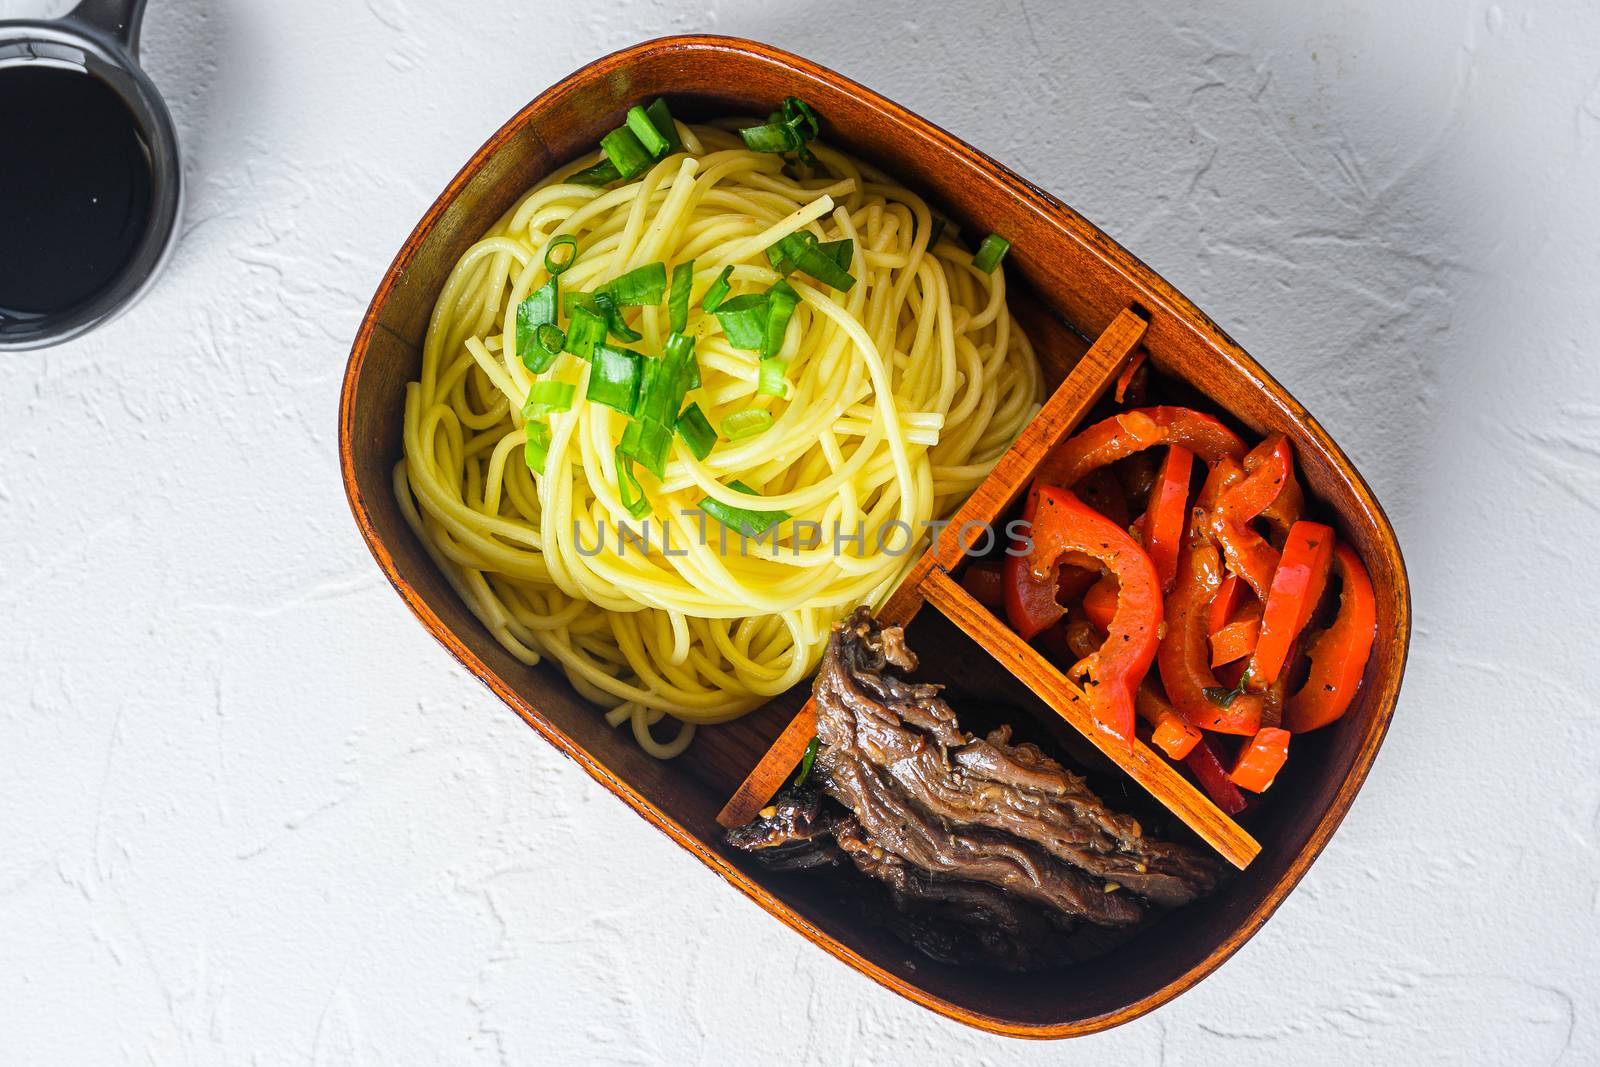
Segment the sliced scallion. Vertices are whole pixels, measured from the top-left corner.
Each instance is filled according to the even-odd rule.
[[[522,411],[524,419],[531,419],[550,414],[570,410],[575,392],[575,386],[567,382],[553,381],[536,381],[532,385]]]
[[[693,259],[677,264],[673,269],[668,299],[669,319],[669,327],[674,333],[681,334],[686,330],[693,279]]]
[[[596,187],[603,186],[620,179],[621,175],[615,165],[608,159],[603,160],[570,176],[567,180],[573,184]]]
[[[685,388],[689,390],[699,388],[701,384],[700,370],[698,360],[694,353],[695,339],[685,334],[678,333],[669,335],[664,347],[664,358],[681,365],[684,369],[685,381]]]
[[[644,107],[634,106],[628,112],[626,118],[626,126],[635,136],[652,158],[659,159],[666,155],[669,144],[647,113]]]
[[[670,427],[651,420],[636,418],[626,427],[618,448],[626,455],[634,459],[658,478],[663,476],[667,459],[670,453],[673,431]]]
[[[767,256],[774,269],[783,274],[798,270],[825,284],[847,292],[856,282],[841,263],[847,265],[853,255],[853,243],[847,239],[821,245],[813,232],[802,230],[785,236],[767,249]]]
[[[644,109],[658,132],[667,142],[667,154],[673,154],[683,150],[683,145],[673,118],[664,99],[659,97]]]
[[[785,281],[781,279],[767,291],[768,307],[762,349],[763,356],[774,357],[781,351],[788,323],[799,300],[799,294]],[[775,395],[783,395],[781,391]]]
[[[774,424],[774,418],[769,411],[758,408],[749,408],[731,414],[723,418],[720,425],[721,434],[732,442],[755,436],[769,429]]]
[[[532,345],[530,350],[519,350],[525,364],[532,373],[542,373],[550,367],[565,348],[565,336],[562,330],[552,323],[541,323],[534,330]]]
[[[727,296],[730,290],[730,279],[734,268],[732,264],[725,266],[709,288],[702,302],[702,309],[708,313],[715,312]]]
[[[565,350],[585,359],[591,359],[595,346],[606,341],[608,330],[606,317],[596,311],[584,306],[578,306],[572,311],[565,339]]]
[[[997,234],[991,233],[985,237],[973,259],[974,268],[984,273],[993,273],[1011,247],[1009,241]]]
[[[767,293],[757,294],[746,294],[723,301],[714,311],[730,344],[734,348],[753,350],[761,349],[765,342],[768,307]]]
[[[688,377],[686,365],[678,361],[664,357],[644,360],[637,402],[632,412],[637,419],[649,420],[670,428],[688,390]]]
[[[657,261],[637,268],[618,277],[605,285],[601,291],[609,293],[619,307],[656,305],[661,302],[666,288],[666,272],[664,262]]]
[[[704,460],[711,452],[717,441],[717,435],[697,403],[692,403],[679,414],[676,423],[676,431],[697,460]]]
[[[542,473],[547,459],[551,435],[548,424],[541,421],[529,421],[524,424],[525,436],[524,458],[529,469],[536,473]]]
[[[730,505],[708,495],[700,501],[700,508],[727,528],[736,530],[747,537],[760,537],[774,526],[791,518],[790,513],[782,510],[758,510]],[[745,495],[760,496],[756,492],[737,480],[727,486]]]
[[[593,349],[592,366],[586,394],[586,399],[632,414],[638,396],[643,360],[639,353],[605,344],[596,344]]]
[[[569,269],[575,262],[578,252],[576,237],[570,234],[561,234],[552,239],[546,248],[543,259],[547,271],[553,276],[557,276]]]
[[[788,368],[788,361],[777,358],[762,358],[759,364],[759,374],[758,393],[780,397],[786,396],[787,391],[786,372]]]
[[[635,518],[642,518],[651,512],[651,506],[633,470],[633,459],[623,453],[619,443],[614,453],[614,458],[618,474],[619,495],[624,508]]]
[[[553,278],[518,304],[515,321],[515,334],[518,354],[525,366],[536,373],[545,368],[535,366],[541,355],[535,348],[535,336],[539,325],[552,324],[556,321],[556,306],[558,302],[558,282]]]
[[[626,126],[622,126],[605,135],[601,141],[601,148],[623,179],[631,179],[646,170],[651,162],[651,156],[631,129]]]
[[[642,334],[627,326],[615,297],[608,289],[602,289],[595,292],[593,298],[596,309],[605,319],[610,333],[626,343],[641,340]]]

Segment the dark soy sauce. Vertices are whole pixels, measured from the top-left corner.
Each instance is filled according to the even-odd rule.
[[[131,111],[112,87],[86,72],[33,63],[0,69],[0,321],[38,319],[72,309],[110,284],[132,255],[148,225],[151,210],[152,178],[150,155]]]

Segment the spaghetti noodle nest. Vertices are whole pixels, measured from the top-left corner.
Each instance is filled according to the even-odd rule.
[[[934,217],[919,196],[848,156],[816,143],[810,177],[793,178],[781,156],[747,150],[730,127],[677,125],[684,146],[631,181],[603,190],[568,180],[596,156],[567,166],[530,190],[459,260],[439,296],[426,337],[420,379],[406,387],[403,458],[394,471],[396,494],[420,539],[469,608],[507,649],[527,664],[554,659],[580,694],[606,708],[613,726],[628,721],[643,748],[663,758],[684,750],[698,725],[732,720],[810,676],[821,657],[832,622],[858,604],[878,606],[928,540],[931,520],[946,518],[980,482],[1038,408],[1043,383],[1031,347],[1007,311],[1003,273],[974,268],[972,255],[947,237],[928,248]],[[770,413],[771,424],[754,436],[719,439],[703,460],[677,438],[660,478],[638,471],[649,514],[638,518],[624,505],[616,447],[628,414],[584,399],[592,364],[568,353],[535,375],[518,353],[517,307],[551,276],[544,252],[563,234],[577,240],[577,256],[559,279],[564,291],[592,290],[645,263],[694,264],[687,334],[694,338],[702,384],[689,394],[715,426],[748,409]],[[756,355],[734,347],[701,300],[730,264],[730,297],[765,291],[780,279],[765,250],[799,230],[826,241],[850,238],[852,286],[841,292],[796,272],[787,279],[799,298],[782,336],[785,396],[763,391]],[[548,447],[539,473],[524,458],[524,404],[536,380],[571,383],[577,398],[569,409],[546,414]],[[753,543],[705,514],[707,500],[792,516]],[[667,307],[645,306],[626,312],[644,354],[661,353],[669,331]],[[665,741],[650,731],[666,715],[682,723]]]

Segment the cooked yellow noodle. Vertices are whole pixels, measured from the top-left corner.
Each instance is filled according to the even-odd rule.
[[[394,484],[406,516],[459,595],[505,647],[526,663],[555,659],[580,695],[604,706],[611,725],[629,723],[641,747],[662,758],[682,752],[698,724],[727,722],[798,683],[815,669],[832,622],[858,603],[880,604],[926,541],[929,520],[949,517],[1037,410],[1042,381],[1029,344],[1006,310],[1003,272],[981,273],[951,241],[926,248],[932,218],[923,200],[870,167],[820,144],[813,147],[826,177],[795,181],[778,156],[748,151],[729,127],[678,125],[686,151],[663,160],[633,182],[605,190],[563,182],[597,156],[574,163],[532,189],[458,262],[440,294],[427,332],[421,378],[407,387],[403,457]],[[590,290],[645,263],[695,261],[690,320],[705,383],[696,398],[712,423],[749,406],[770,411],[773,425],[753,438],[720,442],[703,462],[676,443],[662,479],[638,472],[654,511],[645,523],[630,518],[621,501],[613,452],[627,416],[583,400],[589,364],[564,355],[538,378],[573,383],[580,399],[549,419],[551,440],[543,474],[535,476],[523,460],[523,405],[534,379],[516,353],[516,306],[548,279],[543,253],[563,233],[577,238],[579,255],[560,280],[563,291]],[[732,294],[763,291],[779,279],[764,257],[767,246],[802,228],[825,240],[854,239],[856,285],[842,294],[797,273],[788,279],[800,295],[779,354],[788,361],[786,398],[759,395],[756,357],[732,347],[699,302],[725,265],[733,264]],[[752,500],[727,485],[738,479],[762,494],[761,508],[793,513],[774,538],[746,545],[694,510],[705,495],[738,507]],[[637,309],[638,349],[659,353],[670,329],[665,305]],[[652,531],[648,552],[636,540],[619,552],[616,531],[643,525]],[[651,729],[668,716],[682,723],[672,740],[659,741]]]

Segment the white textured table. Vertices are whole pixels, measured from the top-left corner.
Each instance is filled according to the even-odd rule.
[[[151,0],[147,61],[178,115],[190,182],[181,248],[155,292],[114,326],[58,350],[0,359],[0,1061],[8,1063],[1042,1063],[1089,1057],[1122,1063],[1595,1062],[1600,1054],[1600,733],[1595,644],[1600,497],[1600,11],[1587,4],[1388,3],[1175,5],[875,2],[870,26],[846,0],[555,4],[533,0]],[[380,578],[351,524],[337,475],[334,411],[348,344],[370,291],[414,220],[467,155],[527,98],[583,62],[633,40],[691,29],[748,35],[799,51],[870,84],[1012,164],[1105,227],[1217,318],[1324,421],[1386,501],[1411,564],[1417,620],[1410,670],[1392,732],[1359,802],[1300,890],[1221,972],[1152,1017],[1064,1047],[978,1035],[899,1000],[784,930],[559,757],[435,646]],[[39,14],[51,4],[0,0],[0,15]]]

